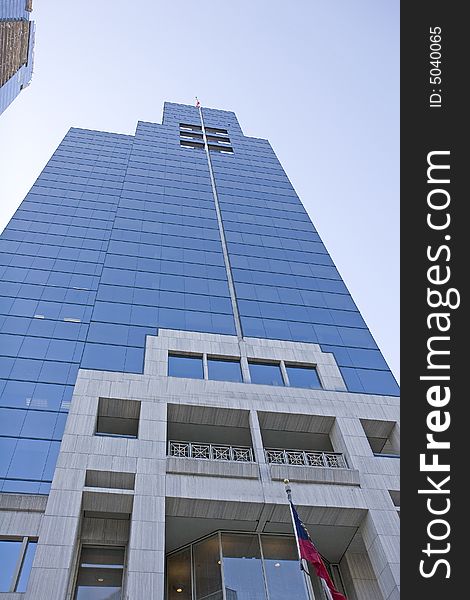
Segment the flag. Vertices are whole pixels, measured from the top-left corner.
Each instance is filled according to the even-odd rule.
[[[300,553],[300,558],[304,559],[311,563],[314,567],[318,577],[324,580],[332,596],[333,600],[346,600],[345,596],[336,590],[326,567],[319,553],[311,539],[305,527],[301,521],[297,512],[291,500],[290,502],[293,518],[295,525],[295,532]]]
[[[196,107],[199,108],[201,106],[200,102],[196,96]]]

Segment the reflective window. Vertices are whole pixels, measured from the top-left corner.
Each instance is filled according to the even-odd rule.
[[[170,376],[203,379],[203,365],[202,356],[192,356],[169,354],[168,359],[168,375]]]
[[[36,548],[37,542],[24,538],[15,540],[4,540],[0,539],[0,592],[25,592],[27,585]]]
[[[17,440],[13,438],[6,438],[0,437],[0,477],[4,477],[7,474],[11,461],[17,442]]]
[[[232,532],[218,533],[168,555],[166,565],[166,579],[167,583],[166,600],[223,600],[265,600],[310,600],[305,577],[299,568],[299,564],[295,539],[293,536]],[[310,572],[311,579],[315,592],[315,598],[323,598],[320,581],[314,572]],[[336,568],[334,580],[337,584],[340,580],[339,569]],[[222,594],[222,579],[225,589]],[[342,585],[337,588],[344,592]]]
[[[122,583],[124,563],[124,548],[108,546],[102,547],[83,547],[80,556],[80,561],[74,600],[121,600]]]
[[[208,357],[208,375],[209,379],[216,380],[225,381],[242,382],[242,377],[240,361],[236,359],[230,359],[212,358]]]
[[[265,363],[253,361],[249,361],[249,366],[251,379],[251,383],[283,386],[284,384],[280,367],[278,363]]]
[[[25,592],[26,590],[36,550],[37,542],[35,541],[29,541],[27,546],[18,580],[15,591],[18,592]]]
[[[258,535],[251,535],[223,534],[222,538],[224,581],[227,598],[232,598],[239,600],[265,600],[266,598],[261,557]],[[289,594],[287,597],[292,598]]]
[[[17,442],[14,454],[8,470],[8,477],[16,479],[40,479],[43,473],[50,447],[50,442],[41,440],[19,439]]]
[[[262,535],[261,536],[266,577],[270,600],[285,600],[287,597],[290,600],[309,600],[304,578],[299,571],[299,564],[296,546],[294,539],[286,537]]]
[[[290,365],[286,365],[286,368],[289,380],[290,386],[304,388],[318,389],[322,387],[317,371],[315,367]]]
[[[10,591],[13,577],[19,557],[22,544],[22,541],[10,540],[0,540],[0,592],[6,592]]]

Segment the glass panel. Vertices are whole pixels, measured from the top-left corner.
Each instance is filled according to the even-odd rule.
[[[203,368],[202,357],[197,356],[168,355],[168,376],[194,378],[203,379]]]
[[[242,376],[240,362],[239,360],[220,359],[210,358],[208,360],[208,373],[209,379],[216,380],[225,381],[242,382]]]
[[[309,388],[316,389],[322,387],[320,381],[317,371],[315,367],[293,366],[286,365],[286,367],[289,379],[290,385],[294,387]]]
[[[193,546],[194,575],[195,579],[195,600],[223,600],[220,560],[219,540],[217,535],[205,540]]]
[[[191,585],[191,553],[189,548],[167,558],[167,600],[192,600]]]
[[[0,592],[6,592],[10,591],[10,587],[12,582],[12,578],[16,567],[22,543],[21,541],[11,540],[0,540]]]
[[[263,535],[261,536],[266,576],[270,600],[284,600],[289,597],[289,600],[309,600],[304,576],[300,570],[296,546],[294,539],[292,538]]]
[[[81,553],[80,564],[75,595],[75,600],[120,600],[121,596],[124,556],[124,548],[108,547],[83,547]]]
[[[266,595],[258,535],[253,535],[222,534],[224,581],[227,600],[266,600]],[[289,594],[283,598],[291,598]]]
[[[283,386],[284,384],[279,364],[267,363],[261,363],[249,361],[249,366],[252,383]]]
[[[20,574],[16,588],[15,592],[25,592],[26,590],[36,549],[37,545],[37,541],[29,541],[27,547],[25,555],[21,569]]]

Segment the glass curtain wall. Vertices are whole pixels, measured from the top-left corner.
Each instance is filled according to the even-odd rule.
[[[218,533],[173,553],[167,557],[167,591],[166,600],[287,600],[313,600],[308,591],[304,576],[299,568],[296,546],[294,537],[268,534]],[[320,586],[314,575],[313,580],[316,600],[323,600],[324,596]]]

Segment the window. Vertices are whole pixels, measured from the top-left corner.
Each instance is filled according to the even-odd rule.
[[[25,592],[27,585],[36,548],[37,542],[24,537],[16,539],[0,539],[0,592]]]
[[[220,146],[213,144],[209,144],[208,146],[211,151],[214,151],[222,153],[233,153],[233,148],[228,146],[222,145],[224,146]]]
[[[224,580],[226,591],[230,590],[230,595],[234,598],[255,598],[261,600],[265,600],[266,596],[262,562],[258,536],[255,534],[251,535],[223,534],[222,540]]]
[[[195,595],[196,600],[223,600],[221,572],[221,566],[219,540],[218,536],[213,536],[193,546],[194,575]]]
[[[196,125],[190,124],[180,123],[180,129],[184,130],[195,131],[202,131],[202,129],[201,125]]]
[[[294,598],[300,600],[308,600],[308,596],[304,578],[299,576],[299,567],[297,549],[293,538],[269,535],[262,535],[261,538],[266,578],[268,587],[270,600],[282,600],[285,598]]]
[[[96,435],[131,438],[137,438],[138,434],[140,411],[140,401],[105,398],[99,398],[97,423],[96,430]]]
[[[189,547],[167,558],[167,600],[192,600],[191,577],[191,552]]]
[[[252,383],[282,386],[284,385],[284,383],[279,363],[268,363],[252,361],[249,361],[249,366]]]
[[[239,382],[242,382],[242,376],[240,362],[238,359],[212,358],[208,358],[208,378],[213,380]]]
[[[206,132],[216,134],[221,134],[228,135],[228,131],[225,129],[220,128],[206,127]]]
[[[275,600],[306,600],[310,598],[303,573],[299,568],[295,539],[291,536],[249,533],[221,532],[194,543],[167,556],[167,591],[166,600],[235,600]],[[324,598],[319,580],[315,573],[311,573],[312,584],[315,590],[315,598]],[[342,586],[338,585],[338,589],[343,590]],[[225,586],[225,594],[221,587]],[[326,562],[327,569],[331,566]]]
[[[311,366],[286,365],[286,368],[289,380],[291,386],[303,388],[318,389],[322,387],[316,368]]]
[[[202,143],[189,141],[180,140],[180,145],[186,148],[197,149],[203,149],[204,147],[204,145]]]
[[[82,547],[75,594],[74,600],[97,600],[103,599],[121,600],[121,595],[124,564],[124,547],[118,547],[108,546],[94,547]]]
[[[169,354],[168,359],[168,376],[202,379],[204,378],[203,373],[203,365],[202,356],[179,355],[175,354]]]

